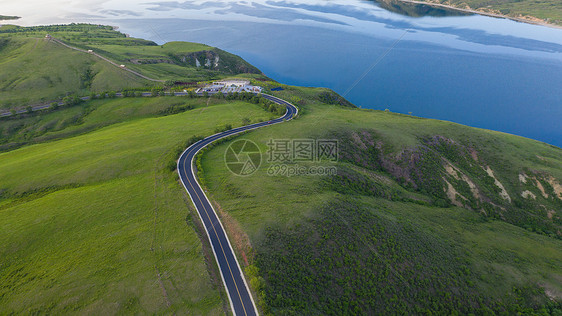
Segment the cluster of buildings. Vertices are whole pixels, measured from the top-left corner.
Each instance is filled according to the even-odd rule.
[[[203,92],[212,93],[216,93],[220,92],[225,93],[247,92],[256,93],[260,93],[262,90],[262,88],[258,86],[254,86],[250,85],[250,81],[246,80],[240,80],[233,79],[227,80],[217,81],[196,90],[196,93],[205,93]]]

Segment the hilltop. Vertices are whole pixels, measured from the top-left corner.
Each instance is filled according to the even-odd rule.
[[[194,43],[174,42],[158,45],[154,42],[130,37],[107,26],[83,24],[26,27],[6,25],[0,28],[0,109],[22,108],[30,104],[49,102],[71,95],[86,95],[110,91],[120,91],[126,89],[149,89],[155,87],[159,88],[172,85],[176,82],[189,83],[223,78],[243,73],[252,74],[260,74],[259,70],[238,57],[216,48]],[[94,55],[74,50],[58,43],[54,39],[59,40],[64,44],[97,54],[129,69],[141,73],[154,80],[147,80],[114,66]]]
[[[191,82],[239,76],[300,107],[297,119],[253,131],[221,142],[198,156],[199,177],[220,216],[262,314],[456,314],[516,313],[557,314],[562,308],[562,148],[517,136],[385,111],[359,109],[329,89],[286,86],[270,79],[238,57],[200,44],[177,42],[161,45],[115,32],[112,27],[75,24],[66,26],[0,27],[0,71],[1,101],[6,109],[21,103],[101,92],[94,100],[72,102],[40,111],[23,113],[0,119],[0,258],[0,313],[78,313],[111,314],[167,313],[215,315],[229,313],[229,305],[205,232],[174,170],[180,153],[196,140],[223,130],[273,118],[277,109],[265,106],[256,97],[238,94],[224,97],[162,96],[162,90],[195,89]],[[297,140],[336,142],[337,155],[323,159],[278,161],[272,159],[271,143]],[[262,151],[262,163],[255,173],[241,177],[231,172],[225,162],[226,148],[239,138],[254,141]],[[79,49],[90,50],[164,83],[144,80],[87,53],[74,51],[45,38],[47,34]],[[319,175],[283,174],[283,170],[336,170]],[[7,72],[23,65],[33,65],[33,71]],[[92,82],[78,79],[90,69]],[[141,97],[139,91],[154,91],[153,97]],[[123,91],[124,97],[116,98],[112,91]],[[219,56],[219,65],[213,64],[212,56]],[[33,92],[25,85],[35,85]]]

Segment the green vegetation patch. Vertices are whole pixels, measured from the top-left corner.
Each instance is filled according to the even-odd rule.
[[[434,233],[422,222],[412,221],[405,212],[386,210],[385,204],[377,205],[375,200],[358,201],[345,199],[329,203],[302,224],[286,229],[276,227],[267,229],[263,240],[256,245],[255,265],[262,273],[264,282],[259,286],[266,311],[276,315],[285,314],[452,314],[519,313],[532,313],[536,310],[552,311],[562,306],[550,303],[541,289],[534,285],[517,287],[506,291],[501,299],[482,294],[477,286],[479,275],[473,272],[472,258],[447,237]],[[534,300],[537,295],[543,295],[542,301]]]

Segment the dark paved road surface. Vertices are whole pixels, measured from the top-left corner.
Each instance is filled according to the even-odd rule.
[[[219,139],[240,133],[245,131],[283,122],[292,119],[298,112],[297,108],[291,104],[281,99],[268,95],[263,94],[264,97],[276,103],[286,106],[287,110],[284,116],[280,118],[266,122],[254,124],[234,129],[210,136],[194,144],[185,150],[178,161],[178,171],[182,182],[193,202],[203,223],[221,273],[222,279],[227,291],[232,309],[235,315],[257,315],[257,310],[238,262],[224,230],[214,209],[196,179],[196,170],[194,164],[194,158],[199,150]]]

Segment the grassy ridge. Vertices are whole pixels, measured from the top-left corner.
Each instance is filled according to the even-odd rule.
[[[545,183],[546,175],[562,180],[562,154],[559,148],[516,136],[467,127],[452,123],[378,111],[363,110],[325,104],[320,97],[325,90],[287,87],[277,95],[300,105],[300,118],[242,136],[259,144],[266,160],[269,139],[338,139],[341,159],[335,164],[324,162],[319,165],[337,167],[337,176],[267,176],[268,162],[250,177],[236,177],[225,168],[223,158],[228,142],[216,147],[203,155],[204,180],[236,245],[241,262],[247,262],[246,272],[264,310],[273,314],[315,314],[426,313],[482,313],[489,311],[512,313],[559,309],[562,296],[562,244],[560,240],[561,195],[556,196],[553,187],[543,186],[549,198],[542,195],[537,183]],[[489,167],[511,198],[511,203],[504,199],[493,178],[487,174],[484,167]],[[468,202],[473,193],[462,175],[468,178],[482,196],[473,205]],[[449,198],[446,181],[450,182],[457,193]],[[448,162],[456,168],[458,180],[448,172]],[[537,199],[522,198],[523,190],[531,191]],[[520,172],[530,175],[527,183],[520,182]],[[291,165],[314,166],[318,164],[302,162]]]
[[[190,81],[207,80],[211,78],[219,78],[221,74],[232,75],[240,73],[261,73],[256,68],[246,63],[236,56],[223,51],[203,44],[183,42],[169,42],[159,46],[153,44],[123,46],[119,43],[109,45],[95,41],[86,41],[80,45],[86,48],[91,48],[95,51],[111,57],[133,69],[138,70],[150,77],[164,80],[172,78],[179,80]],[[83,37],[70,39],[75,42]],[[196,66],[198,60],[200,67]],[[208,59],[209,64],[205,65]]]
[[[108,126],[74,137],[25,147],[0,154],[0,258],[0,313],[98,313],[111,314],[134,313],[176,313],[223,314],[223,298],[208,272],[203,256],[201,245],[187,208],[185,193],[168,168],[168,163],[177,159],[177,152],[191,136],[212,134],[217,127],[226,124],[239,127],[244,119],[259,120],[268,119],[270,114],[255,105],[236,101],[201,107],[197,105],[191,110],[175,115],[159,116],[153,112],[173,105],[167,100],[180,98],[141,98],[95,101],[95,109],[85,116],[83,124],[113,123]],[[66,130],[78,129],[81,125],[69,125]]]
[[[209,105],[215,105],[224,102],[214,99],[197,98],[193,99],[174,97],[158,98],[138,98],[93,100],[78,105],[45,112],[40,112],[2,119],[0,126],[0,151],[4,151],[32,143],[39,143],[68,137],[92,131],[99,128],[135,118],[143,118],[181,112]]]
[[[0,108],[24,107],[30,103],[49,102],[69,94],[89,95],[91,91],[97,92],[157,86],[162,86],[162,83],[148,81],[116,67],[92,55],[72,50],[45,38],[48,34],[72,46],[87,50],[92,50],[101,55],[151,78],[173,82],[195,82],[227,77],[243,73],[261,74],[259,70],[236,56],[215,48],[196,43],[172,42],[160,46],[150,41],[128,37],[108,26],[81,24],[23,27],[5,25],[0,28],[0,92]]]

